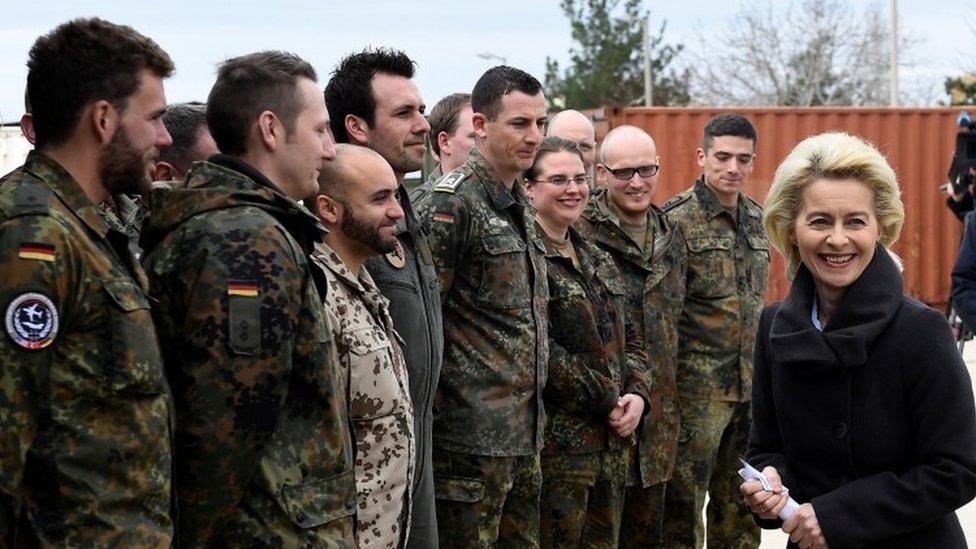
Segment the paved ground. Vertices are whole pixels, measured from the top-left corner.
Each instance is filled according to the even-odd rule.
[[[972,544],[976,544],[976,502],[972,502],[957,511],[968,541]],[[777,549],[785,547],[789,538],[781,531],[763,531],[762,541],[760,549]],[[971,341],[967,343],[964,352],[964,358],[967,364],[971,378],[976,381],[976,341]]]

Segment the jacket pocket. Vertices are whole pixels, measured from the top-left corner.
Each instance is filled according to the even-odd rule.
[[[146,296],[132,281],[122,277],[105,279],[102,284],[106,294],[111,324],[111,352],[105,372],[105,381],[109,392],[120,393],[155,395],[165,392],[165,387],[162,361]]]
[[[769,243],[765,236],[757,235],[748,237],[748,242],[750,250],[749,262],[750,282],[753,291],[758,295],[764,295],[767,283],[770,258]]]
[[[435,499],[450,501],[469,503],[476,503],[482,501],[485,496],[485,481],[481,479],[466,477],[461,477],[439,476],[435,475],[434,480],[434,485]]]
[[[356,506],[356,493],[354,471],[351,470],[329,478],[312,480],[299,485],[283,486],[280,490],[279,497],[287,515],[294,524],[305,529],[318,527],[335,520],[354,515]]]
[[[729,296],[736,292],[736,280],[734,250],[734,240],[730,237],[701,236],[687,238],[689,257],[689,270],[692,275],[689,279],[688,286],[688,293],[697,297],[713,298]]]
[[[526,244],[514,234],[487,234],[482,237],[483,256],[481,277],[477,299],[479,303],[488,308],[503,309],[530,308],[532,299],[527,261]]]

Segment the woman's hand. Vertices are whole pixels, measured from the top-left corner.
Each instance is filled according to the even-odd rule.
[[[783,523],[782,530],[788,534],[790,541],[795,543],[802,549],[826,549],[827,545],[813,507],[811,504],[807,503],[800,506],[800,508]]]
[[[780,511],[784,508],[788,501],[788,494],[783,493],[782,482],[777,470],[773,467],[768,466],[762,471],[772,487],[772,491],[765,491],[761,483],[757,480],[743,482],[740,486],[740,492],[743,496],[745,503],[753,513],[764,519],[777,519]]]
[[[614,409],[608,417],[608,422],[610,426],[619,437],[624,438],[630,436],[634,431],[638,425],[643,414],[644,404],[644,399],[635,394],[629,393],[619,399]]]

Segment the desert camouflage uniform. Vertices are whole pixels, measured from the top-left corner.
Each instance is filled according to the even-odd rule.
[[[349,408],[357,449],[355,467],[357,491],[357,522],[356,539],[359,547],[400,547],[408,534],[415,451],[413,413],[404,358],[388,309],[388,301],[380,294],[367,270],[363,267],[358,278],[354,276],[334,251],[327,244],[317,243],[311,260],[322,271],[328,286],[328,297],[324,304],[348,388]]]
[[[578,258],[578,268],[547,241],[547,274],[550,293],[549,310],[549,351],[548,380],[543,394],[547,413],[546,435],[542,458],[543,486],[540,506],[542,547],[617,548],[629,460],[634,438],[620,439],[608,424],[608,417],[622,394],[635,393],[647,403],[650,397],[644,348],[635,324],[626,320],[626,302],[623,280],[608,255],[571,228],[567,233]]]
[[[174,477],[179,511],[178,532],[181,546],[354,547],[355,478],[343,375],[307,255],[325,231],[311,213],[279,191],[260,172],[234,157],[216,156],[191,168],[183,188],[153,190],[152,213],[144,230],[145,264],[156,305],[153,309],[177,409],[177,421]]]
[[[72,176],[48,156],[31,151],[24,166],[3,180],[0,194],[0,312],[4,313],[5,332],[0,338],[0,546],[56,546],[101,547],[168,546],[173,540],[170,481],[171,467],[172,406],[147,298],[145,275],[129,252],[127,236],[108,227]]]
[[[681,416],[681,429],[675,473],[667,489],[664,541],[671,547],[701,547],[704,541],[700,514],[706,491],[710,496],[708,511],[708,546],[713,547],[757,547],[760,535],[738,492],[737,458],[745,453],[749,426],[753,349],[768,275],[769,245],[763,231],[761,206],[740,192],[735,220],[700,178],[694,186],[670,200],[664,207],[669,220],[680,227],[688,253],[687,293],[679,327],[679,361],[677,378]]]
[[[657,545],[661,541],[665,484],[672,474],[677,447],[679,418],[676,376],[678,349],[678,323],[684,299],[687,253],[678,229],[667,221],[662,211],[653,205],[648,210],[645,242],[640,246],[628,236],[606,190],[600,189],[593,192],[578,227],[589,240],[596,243],[612,257],[622,277],[628,302],[627,311],[633,315],[628,321],[638,326],[646,352],[651,391],[649,409],[638,432],[634,459],[631,465],[620,538],[620,547],[644,547]]]
[[[142,206],[141,197],[133,197],[123,194],[115,194],[112,202],[106,201],[101,203],[98,207],[99,211],[107,225],[114,230],[121,232],[129,237],[130,249],[132,253],[137,260],[141,258],[142,250],[139,244],[142,226],[149,212]]]
[[[441,284],[445,340],[444,360],[434,407],[434,472],[439,534],[442,546],[533,546],[538,544],[538,501],[541,479],[538,456],[543,443],[544,416],[541,391],[545,384],[548,355],[546,329],[547,288],[544,253],[545,246],[536,233],[531,211],[519,185],[509,190],[475,148],[463,166],[444,176],[427,194],[421,192],[416,200],[418,217],[427,230]]]

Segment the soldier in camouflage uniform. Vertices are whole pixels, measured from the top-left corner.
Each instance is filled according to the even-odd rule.
[[[145,265],[156,304],[153,309],[176,405],[177,421],[174,476],[179,512],[178,535],[181,546],[354,547],[355,479],[343,376],[307,255],[325,232],[318,220],[294,199],[313,194],[318,188],[316,178],[323,161],[334,156],[326,108],[311,65],[291,54],[265,51],[229,60],[221,66],[208,103],[208,123],[222,154],[193,166],[182,187],[153,189],[152,212],[144,231]]]
[[[471,95],[467,93],[454,93],[443,98],[435,104],[428,118],[431,127],[429,136],[432,154],[439,162],[426,181],[432,184],[444,174],[454,170],[462,165],[473,146],[475,138],[472,120]]]
[[[678,437],[678,421],[676,374],[678,346],[678,322],[683,304],[687,255],[677,228],[666,220],[663,212],[652,203],[660,162],[653,139],[642,130],[632,126],[622,126],[610,131],[601,144],[600,161],[596,168],[599,182],[578,226],[588,239],[610,254],[621,274],[628,304],[627,311],[634,315],[628,321],[638,327],[647,355],[651,391],[650,408],[638,432],[638,444],[631,464],[620,539],[620,547],[651,547],[661,545],[665,486],[673,471]]]
[[[707,513],[708,547],[758,547],[760,534],[738,492],[738,458],[745,453],[749,428],[753,349],[768,276],[769,250],[762,226],[762,208],[741,190],[753,167],[756,133],[751,123],[741,115],[727,114],[714,117],[706,126],[698,158],[704,174],[693,186],[664,204],[668,219],[680,228],[688,254],[687,292],[679,326],[678,386],[681,429],[675,473],[667,489],[664,539],[669,547],[703,547],[701,511],[706,491],[710,498]]]
[[[95,206],[114,193],[139,193],[148,187],[149,158],[171,141],[159,118],[166,108],[162,80],[174,70],[170,58],[152,41],[131,29],[98,19],[76,19],[37,40],[30,53],[28,87],[34,109],[37,145],[22,167],[8,175],[0,187],[0,303],[6,333],[0,337],[0,546],[141,546],[168,547],[174,539],[171,512],[171,402],[146,293],[146,276],[130,252],[128,235],[105,223]]]
[[[434,475],[440,543],[448,547],[538,547],[540,472],[539,455],[543,442],[544,416],[541,391],[544,386],[548,356],[546,328],[547,289],[543,243],[535,231],[531,210],[516,179],[532,163],[546,119],[546,108],[540,82],[518,69],[503,66],[490,69],[476,83],[472,96],[477,143],[463,166],[443,177],[430,191],[415,198],[419,218],[428,232],[441,284],[445,340],[444,365],[434,404]]]
[[[397,224],[398,252],[374,256],[366,261],[366,267],[380,291],[390,302],[390,311],[395,329],[405,340],[404,355],[409,374],[410,392],[415,412],[414,417],[417,446],[409,547],[413,549],[437,549],[437,534],[431,454],[433,420],[432,407],[440,370],[444,341],[438,282],[431,250],[402,181],[407,173],[420,169],[423,163],[424,142],[429,126],[423,115],[425,105],[413,80],[414,62],[401,51],[380,49],[352,54],[340,63],[326,87],[325,94],[332,119],[331,124],[337,140],[367,147],[379,153],[389,164],[400,183],[396,197],[405,215]]]
[[[547,420],[542,458],[541,539],[543,547],[580,547],[613,549],[617,548],[633,435],[643,415],[650,397],[643,346],[634,324],[625,320],[626,301],[623,282],[610,257],[571,226],[585,209],[589,192],[589,178],[579,146],[574,141],[552,136],[544,138],[532,167],[525,174],[526,191],[536,212],[537,229],[546,241],[547,278],[550,292],[549,309],[549,359],[547,383],[544,393]]]
[[[329,231],[323,243],[317,243],[311,259],[327,281],[329,298],[324,303],[344,373],[347,377],[349,414],[353,423],[356,446],[357,524],[356,535],[358,547],[400,548],[405,544],[408,532],[415,451],[413,413],[403,352],[388,309],[388,300],[381,295],[364,263],[371,255],[399,253],[395,233],[396,225],[404,216],[396,197],[398,183],[389,165],[380,155],[369,149],[342,143],[336,147],[336,158],[324,166],[319,178],[319,193],[309,205]]]

